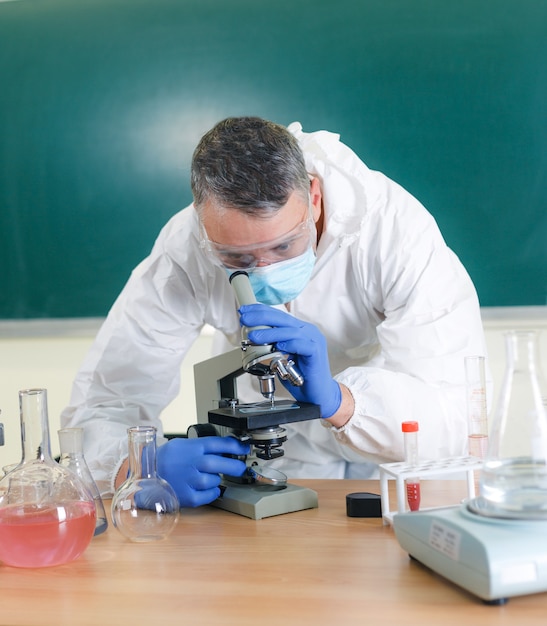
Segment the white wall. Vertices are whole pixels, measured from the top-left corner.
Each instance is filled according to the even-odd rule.
[[[0,322],[0,420],[4,425],[6,446],[0,448],[0,467],[20,460],[21,452],[18,395],[20,389],[39,387],[48,389],[48,401],[51,445],[53,454],[58,454],[58,444],[57,431],[60,426],[60,413],[69,402],[72,380],[93,340],[102,320],[96,319],[79,320],[58,320],[18,322]],[[182,365],[181,374],[181,393],[165,410],[162,415],[165,432],[186,433],[187,426],[196,422],[194,391],[193,364],[209,358],[212,350],[212,330],[207,327],[190,350]]]
[[[510,329],[519,330],[532,329],[539,332],[540,344],[539,348],[541,364],[544,376],[547,376],[547,306],[537,307],[499,307],[485,308],[481,310],[488,351],[488,359],[494,382],[493,405],[495,406],[501,384],[502,384],[506,361],[504,332]]]
[[[57,432],[60,412],[68,402],[72,380],[101,323],[99,319],[76,320],[12,321],[0,322],[0,422],[4,423],[6,445],[0,448],[0,467],[20,460],[21,450],[18,405],[18,391],[25,388],[42,387],[48,390],[51,442],[54,454],[58,453]],[[547,375],[547,307],[506,307],[482,309],[482,315],[488,347],[489,362],[494,378],[494,397],[496,397],[502,380],[505,363],[505,348],[503,334],[506,329],[533,328],[541,331],[541,352],[544,370]],[[209,358],[212,345],[212,334],[210,329],[206,329],[192,348],[182,366],[182,386],[180,395],[164,411],[162,417],[166,432],[185,432],[188,425],[196,422],[196,415],[193,390],[193,363]]]

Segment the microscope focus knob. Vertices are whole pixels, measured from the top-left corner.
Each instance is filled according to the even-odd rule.
[[[187,438],[194,438],[212,436],[217,436],[218,434],[216,427],[212,424],[206,423],[200,423],[198,424],[190,425],[187,430]]]

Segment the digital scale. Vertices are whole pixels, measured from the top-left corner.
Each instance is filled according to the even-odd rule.
[[[398,543],[414,559],[489,604],[504,604],[510,597],[547,591],[547,519],[535,519],[499,518],[490,510],[483,498],[471,498],[458,505],[406,513],[399,500],[398,512],[390,513],[389,504],[383,513],[384,523],[392,523]],[[428,463],[419,473],[435,475],[467,470],[468,476],[473,474],[474,464],[483,464],[480,460],[471,456]],[[387,479],[389,475],[398,479],[397,492],[403,493],[404,479],[407,474],[417,475],[416,466],[410,471],[403,463],[380,465],[383,507],[387,497]],[[469,487],[470,495],[474,495],[474,488]]]
[[[401,546],[412,557],[427,567],[490,604],[504,604],[509,597],[547,591],[547,525],[546,521],[488,518],[472,511],[467,503],[457,506],[420,512],[396,514],[393,519],[394,531]]]

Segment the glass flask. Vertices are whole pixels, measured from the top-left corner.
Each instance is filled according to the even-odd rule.
[[[542,400],[538,348],[538,333],[534,331],[509,331],[505,333],[507,363],[503,383],[494,413],[487,454],[481,476],[481,495],[488,514],[504,517],[547,519],[547,412]]]
[[[45,389],[31,389],[19,391],[22,450],[22,461],[0,480],[0,559],[5,565],[34,568],[52,566],[67,563],[79,557],[88,546],[93,536],[96,518],[95,505],[91,496],[77,476],[54,461],[51,457],[47,407],[47,393]]]
[[[94,534],[96,536],[102,533],[107,529],[108,523],[106,514],[99,490],[93,478],[85,459],[83,452],[83,428],[65,428],[58,431],[59,442],[60,446],[60,465],[69,469],[75,473],[85,485],[92,496],[95,504],[96,512],[96,524]]]
[[[166,538],[175,527],[179,516],[179,503],[173,488],[156,473],[156,431],[155,427],[136,426],[128,429],[129,461],[129,475],[125,482],[116,490],[112,502],[112,518],[114,525],[126,538],[136,542],[156,541]]]

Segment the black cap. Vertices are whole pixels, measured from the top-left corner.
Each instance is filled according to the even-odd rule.
[[[357,492],[355,493],[351,493],[346,496],[346,502],[347,516],[350,517],[382,518],[381,499],[380,495],[366,492]]]

